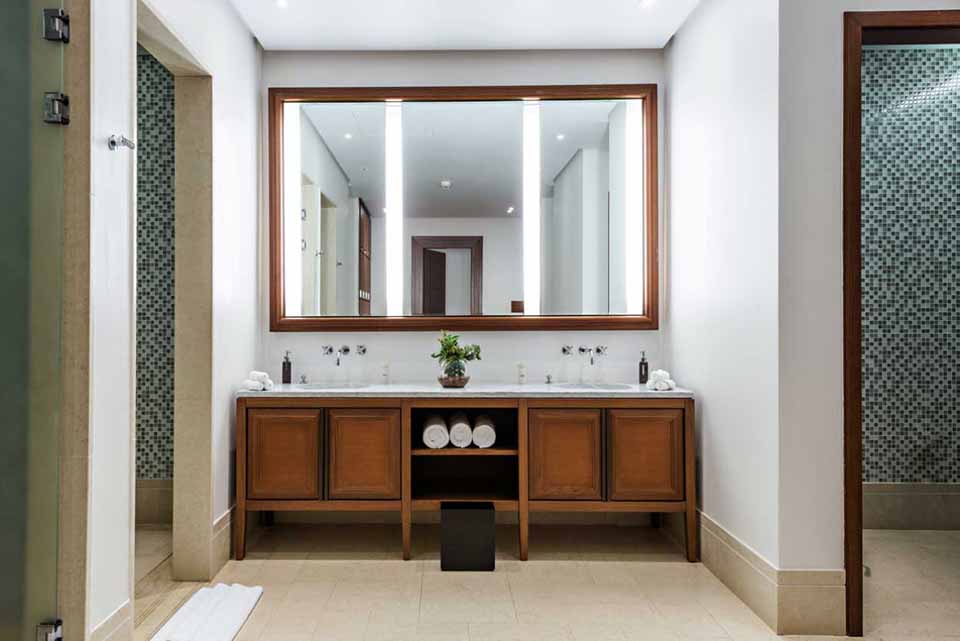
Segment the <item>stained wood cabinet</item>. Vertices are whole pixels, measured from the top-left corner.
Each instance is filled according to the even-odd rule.
[[[615,501],[649,501],[682,500],[684,496],[683,479],[683,411],[668,409],[614,409],[608,411],[608,439],[609,499]]]
[[[530,498],[534,500],[600,500],[602,496],[602,416],[601,410],[583,409],[543,409],[529,411],[529,462]]]
[[[321,425],[321,411],[316,409],[257,409],[249,411],[248,419],[247,476],[247,495],[252,499],[315,499],[320,497]]]
[[[328,429],[329,464],[327,469],[328,499],[399,499],[401,494],[401,450],[400,411],[391,409],[329,409]]]

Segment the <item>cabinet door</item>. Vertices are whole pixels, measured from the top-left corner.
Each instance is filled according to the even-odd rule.
[[[531,410],[529,414],[529,450],[530,498],[536,500],[600,500],[602,496],[602,469],[601,446],[602,421],[600,410],[559,409],[555,410]]]
[[[609,444],[609,499],[614,500],[680,500],[684,499],[683,480],[683,412],[679,410],[610,410],[608,414]]]
[[[247,480],[247,490],[249,499],[320,499],[321,410],[275,409],[256,409],[248,411]]]
[[[328,470],[328,499],[399,499],[401,494],[401,448],[400,411],[389,409],[337,409],[329,411],[328,430],[329,465]]]

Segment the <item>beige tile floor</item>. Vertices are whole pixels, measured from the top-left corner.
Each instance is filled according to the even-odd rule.
[[[399,530],[391,526],[277,526],[264,533],[243,562],[230,561],[215,580],[262,585],[266,593],[239,635],[239,641],[663,641],[697,640],[762,641],[777,638],[761,621],[702,565],[685,563],[679,549],[659,531],[645,528],[539,526],[531,531],[531,561],[516,561],[515,527],[498,530],[498,561],[495,573],[441,573],[439,565],[438,528],[429,526],[414,529],[415,561],[398,561]]]
[[[870,571],[864,578],[864,628],[866,636],[889,641],[915,639],[960,641],[960,531],[924,531],[868,530],[864,532],[864,562]]]
[[[134,563],[135,581],[137,584],[172,555],[172,531],[171,526],[157,525],[138,525],[135,529],[135,558]]]

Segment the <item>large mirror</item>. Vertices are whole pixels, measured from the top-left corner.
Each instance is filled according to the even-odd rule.
[[[400,90],[334,90],[271,90],[271,318],[273,330],[370,329],[422,329],[655,328],[657,323],[657,161],[655,87],[612,87],[605,93],[596,87],[485,89],[474,98],[469,89]]]

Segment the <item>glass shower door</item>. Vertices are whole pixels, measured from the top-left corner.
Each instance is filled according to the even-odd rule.
[[[0,197],[0,297],[4,307],[0,321],[0,551],[0,639],[36,640],[38,623],[54,620],[57,614],[59,455],[61,271],[63,204],[64,126],[44,122],[45,94],[62,92],[64,44],[43,39],[43,10],[62,6],[59,0],[5,0],[0,7]]]

